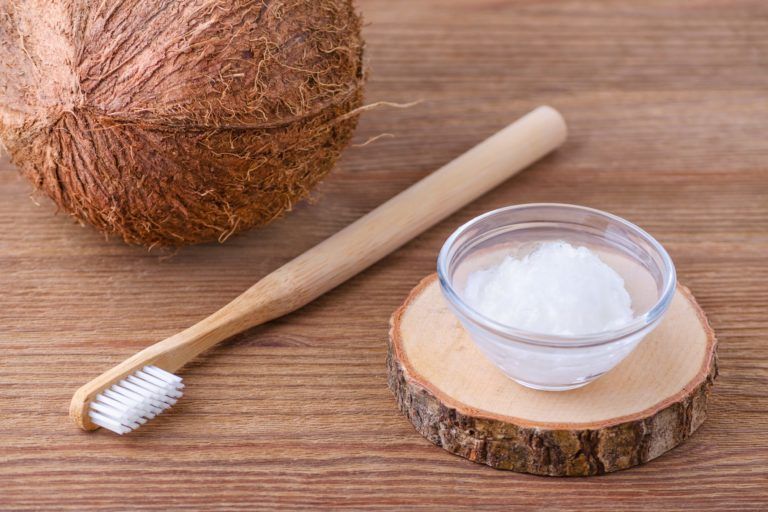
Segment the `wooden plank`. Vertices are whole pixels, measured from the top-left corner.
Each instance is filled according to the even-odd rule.
[[[53,213],[47,200],[29,201],[30,189],[3,159],[0,168],[0,509],[160,509],[284,507],[363,508],[463,508],[680,510],[764,509],[768,500],[768,316],[768,137],[768,5],[758,0],[631,1],[365,0],[359,6],[365,16],[371,76],[367,100],[425,101],[409,110],[380,109],[364,115],[355,142],[383,133],[395,134],[362,148],[351,148],[317,193],[316,200],[269,227],[219,244],[186,249],[172,257],[112,242]],[[706,425],[688,442],[645,466],[594,479],[549,479],[495,471],[451,456],[423,439],[398,412],[386,385],[386,320],[420,278],[431,271],[442,240],[460,223],[484,211],[507,204],[535,201],[569,202],[601,208],[638,222],[666,245],[719,335],[721,370]],[[468,207],[352,281],[291,316],[244,334],[185,370],[189,390],[176,408],[133,436],[118,438],[104,431],[91,436],[74,428],[66,418],[69,396],[83,382],[137,350],[192,323],[222,305],[267,272],[331,234],[541,102],[558,107],[570,121],[571,138],[560,152]]]

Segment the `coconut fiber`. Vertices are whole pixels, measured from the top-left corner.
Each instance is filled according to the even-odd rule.
[[[234,233],[269,222],[291,208],[330,170],[354,130],[364,79],[361,22],[350,0],[0,0],[0,138],[15,164],[38,189],[75,218],[134,244],[175,246],[227,238]]]

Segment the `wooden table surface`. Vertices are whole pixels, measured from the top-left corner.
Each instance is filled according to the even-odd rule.
[[[365,147],[350,148],[314,199],[271,227],[226,242],[189,248],[171,257],[109,241],[57,214],[47,200],[30,201],[30,188],[3,158],[0,171],[0,509],[130,509],[379,508],[603,510],[643,509],[740,510],[768,508],[768,6],[763,0],[620,1],[368,0],[359,3],[365,16],[371,74],[367,101],[424,102],[407,110],[381,109],[364,114],[355,142],[383,133],[394,134]],[[455,227],[479,213],[504,205],[540,201],[584,204],[616,213],[640,224],[664,243],[677,263],[680,280],[692,288],[719,334],[721,371],[706,423],[690,441],[645,466],[590,479],[554,479],[498,471],[449,455],[420,437],[397,409],[385,381],[385,343],[390,315],[420,278],[433,270],[440,245]],[[174,409],[132,435],[120,438],[103,430],[89,435],[74,428],[66,417],[70,396],[82,383],[136,351],[187,326],[224,304],[260,277],[352,221],[535,106],[545,102],[563,111],[571,127],[570,139],[561,151],[468,207],[364,273],[295,314],[239,336],[186,368],[187,394]]]

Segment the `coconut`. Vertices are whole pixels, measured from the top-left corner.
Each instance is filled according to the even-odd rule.
[[[12,160],[35,187],[75,218],[133,244],[175,246],[227,238],[234,233],[272,221],[301,199],[329,172],[354,131],[364,83],[362,26],[351,0],[192,0],[188,1],[138,0],[107,2],[100,0],[0,0],[0,136]]]

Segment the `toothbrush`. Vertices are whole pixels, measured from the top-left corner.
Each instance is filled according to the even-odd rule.
[[[70,405],[70,418],[85,431],[102,427],[121,435],[134,430],[170,407],[182,396],[184,385],[181,378],[174,374],[187,363],[206,350],[238,333],[294,311],[349,279],[429,228],[561,145],[566,137],[567,129],[562,116],[554,109],[542,105],[388,201],[347,227],[265,277],[224,307],[191,327],[143,350],[76,390]]]

